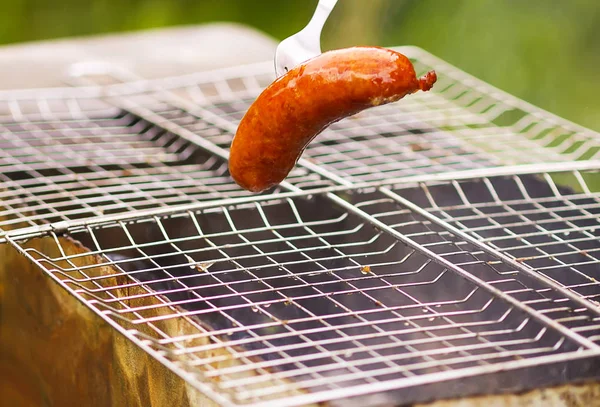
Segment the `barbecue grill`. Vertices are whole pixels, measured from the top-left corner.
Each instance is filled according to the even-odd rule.
[[[369,110],[332,125],[311,144],[287,180],[273,190],[255,196],[238,188],[227,175],[228,148],[238,123],[251,102],[274,77],[272,61],[176,77],[148,80],[110,65],[92,64],[76,66],[71,73],[72,87],[1,92],[0,101],[0,242],[15,250],[124,337],[211,400],[223,406],[370,405],[402,405],[470,395],[515,392],[598,379],[600,375],[600,171],[600,135],[541,110],[488,85],[420,49],[399,47],[413,62],[418,75],[435,68],[439,78],[434,90]]]

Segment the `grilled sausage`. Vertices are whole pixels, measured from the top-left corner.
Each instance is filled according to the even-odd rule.
[[[376,47],[355,47],[326,52],[291,70],[268,86],[252,104],[240,123],[230,149],[229,168],[231,176],[242,188],[255,192],[260,192],[278,184],[287,176],[308,144],[330,124],[368,108],[393,102],[419,90],[428,91],[437,79],[435,72],[431,71],[418,80],[413,65],[407,57],[393,50]]]

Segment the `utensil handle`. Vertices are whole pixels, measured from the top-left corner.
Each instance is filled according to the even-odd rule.
[[[331,12],[335,6],[338,0],[320,0],[314,13],[311,19],[305,28],[305,30],[309,30],[320,35],[321,31]]]

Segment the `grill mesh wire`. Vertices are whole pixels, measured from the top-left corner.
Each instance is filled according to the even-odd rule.
[[[118,329],[209,396],[223,404],[257,404],[271,400],[278,405],[334,399],[464,376],[476,376],[492,370],[545,363],[584,351],[596,356],[600,348],[598,226],[598,135],[545,113],[475,80],[417,48],[399,48],[413,59],[418,72],[436,68],[440,79],[432,92],[416,94],[395,104],[375,108],[331,126],[311,144],[289,178],[271,193],[253,197],[233,184],[227,175],[227,150],[237,124],[250,103],[271,80],[271,63],[148,82],[117,71],[83,78],[104,87],[1,93],[0,98],[0,196],[4,209],[0,214],[0,235]],[[26,246],[25,239],[51,235],[59,248],[65,243],[58,232],[67,232],[92,252],[49,257]],[[194,334],[173,332],[165,322],[184,321]],[[110,265],[117,272],[109,277],[96,272],[101,265]]]

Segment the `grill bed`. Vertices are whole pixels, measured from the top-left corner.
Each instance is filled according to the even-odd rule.
[[[323,402],[333,405],[407,404],[452,397],[517,391],[594,379],[600,375],[600,221],[599,135],[535,108],[469,76],[418,48],[396,48],[412,59],[418,74],[434,68],[440,77],[432,92],[417,94],[393,104],[374,108],[330,126],[313,142],[286,181],[270,192],[254,196],[238,188],[227,175],[228,148],[238,123],[251,102],[273,78],[271,62],[151,81],[103,66],[77,73],[74,88],[0,92],[0,242],[10,245],[127,338],[220,405],[289,406]],[[28,243],[43,237],[53,249],[48,253]]]

